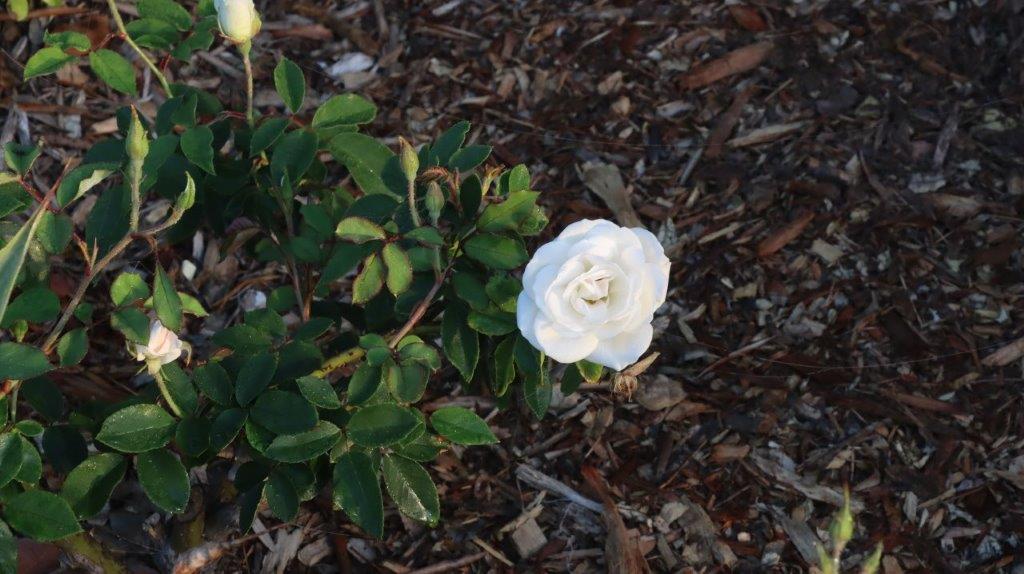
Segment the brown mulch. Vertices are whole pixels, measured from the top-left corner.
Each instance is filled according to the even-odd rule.
[[[389,515],[387,541],[368,540],[326,505],[308,508],[295,572],[412,572],[419,568],[467,572],[606,572],[606,548],[638,549],[651,572],[806,572],[847,484],[853,493],[858,525],[849,567],[881,540],[884,572],[1024,572],[1024,250],[1024,1],[749,1],[728,6],[712,1],[379,1],[272,3],[265,13],[266,31],[257,46],[261,110],[274,111],[271,71],[279,54],[302,64],[316,102],[339,91],[358,91],[380,106],[373,134],[425,141],[459,119],[473,121],[472,140],[495,145],[495,162],[528,165],[552,219],[551,234],[578,218],[636,218],[660,237],[672,257],[674,284],[655,324],[657,358],[628,397],[608,381],[559,400],[540,423],[522,407],[496,412],[487,396],[475,402],[504,439],[499,446],[450,451],[433,466],[446,519],[434,530]],[[75,156],[122,100],[105,98],[85,68],[19,88],[17,62],[25,62],[28,25],[0,23],[5,54],[0,61],[0,101],[17,101],[31,131]],[[223,74],[237,63],[228,50],[175,70],[185,79],[241,102],[240,83]],[[246,261],[199,263],[209,284],[264,286],[276,281]],[[294,529],[282,528],[248,544],[220,566],[235,571],[258,567]],[[139,560],[161,567],[143,541],[118,545]],[[449,393],[486,395],[486,391],[436,388],[431,400],[448,401]],[[80,116],[84,139],[68,132],[67,116]],[[188,245],[168,254],[173,262],[192,256]],[[340,72],[361,58],[371,67]],[[607,494],[619,505],[614,513],[601,503]]]

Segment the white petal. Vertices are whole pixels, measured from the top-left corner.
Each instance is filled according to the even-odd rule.
[[[539,314],[534,326],[538,345],[534,345],[555,361],[562,363],[573,363],[586,357],[594,351],[598,344],[598,339],[592,335],[586,334],[581,336],[561,328]]]
[[[559,234],[558,239],[560,240],[583,237],[596,228],[605,229],[611,229],[620,227],[609,221],[601,219],[593,220],[585,219],[573,223],[568,226]]]
[[[589,361],[603,365],[614,370],[619,371],[636,362],[650,346],[653,338],[653,327],[649,324],[645,324],[632,331],[625,331],[612,338],[601,340],[594,351],[585,358]]]
[[[569,243],[556,240],[540,246],[527,265],[524,271],[523,280],[524,289],[528,290],[532,290],[535,277],[543,268],[549,265],[555,265],[556,268],[560,267],[567,257],[566,254],[571,246]]]
[[[538,308],[530,297],[525,289],[520,294],[517,301],[517,307],[516,311],[517,317],[517,325],[522,335],[536,348],[540,348],[534,333],[534,326],[536,318],[538,314]]]
[[[632,228],[630,229],[640,242],[643,247],[645,257],[648,262],[653,263],[659,262],[663,259],[668,259],[665,255],[664,248],[654,235],[646,229],[642,228]]]

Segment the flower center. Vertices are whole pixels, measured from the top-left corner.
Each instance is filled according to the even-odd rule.
[[[569,286],[568,292],[570,295],[573,308],[580,313],[586,313],[596,306],[603,306],[607,304],[614,274],[611,270],[595,266],[573,280]]]

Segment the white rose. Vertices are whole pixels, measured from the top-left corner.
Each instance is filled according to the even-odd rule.
[[[184,345],[175,333],[163,326],[160,321],[155,320],[151,322],[148,342],[146,345],[136,344],[135,349],[136,360],[144,361],[151,372],[158,371],[160,367],[175,361],[182,355]]]
[[[237,44],[243,44],[251,40],[259,31],[261,27],[261,21],[252,0],[215,0],[215,6],[220,30],[224,35]]]
[[[652,323],[654,311],[666,300],[670,262],[656,238],[648,230],[624,228],[605,220],[583,220],[569,226],[554,240],[539,248],[525,269],[523,280],[524,288],[518,299],[517,320],[519,329],[530,343],[558,362],[571,363],[584,359],[619,371],[635,362],[649,348],[653,335]]]

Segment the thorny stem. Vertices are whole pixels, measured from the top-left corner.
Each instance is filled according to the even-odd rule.
[[[143,174],[143,161],[135,160],[131,160],[129,169],[130,179],[131,202],[129,220],[129,234],[137,231],[139,224],[139,217],[141,206],[141,185]]]
[[[447,276],[452,268],[452,264],[449,265],[438,277],[431,289],[424,298],[416,307],[404,325],[395,334],[390,340],[389,346],[394,349],[398,344],[416,325],[423,317],[435,297],[442,287]]]
[[[422,227],[421,218],[416,205],[415,183],[415,179],[414,179],[410,181],[409,180],[407,188],[409,209],[414,227],[417,228]]]
[[[135,51],[151,70],[160,83],[165,93],[168,97],[172,95],[172,90],[165,76],[162,72],[142,49],[136,44],[127,31],[124,22],[119,13],[115,0],[107,0],[107,3],[119,31],[125,42]]]

